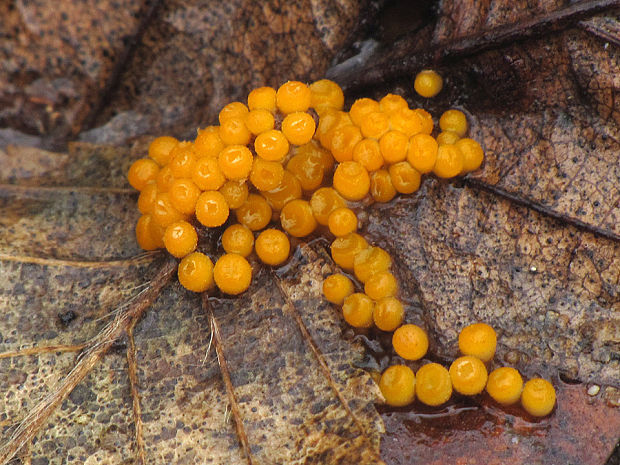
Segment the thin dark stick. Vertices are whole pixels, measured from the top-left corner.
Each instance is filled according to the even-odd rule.
[[[253,465],[252,455],[250,451],[249,442],[243,424],[238,402],[235,393],[227,363],[223,350],[218,324],[209,301],[207,293],[202,293],[202,303],[203,307],[208,313],[211,325],[211,330],[213,333],[213,339],[216,351],[222,377],[229,400],[232,414],[233,416],[238,437],[247,458],[249,465]]]
[[[544,216],[553,218],[566,224],[569,224],[579,229],[590,233],[595,234],[615,242],[620,242],[620,235],[616,234],[612,232],[584,222],[575,218],[563,215],[552,209],[544,205],[537,203],[493,185],[488,184],[474,178],[466,178],[461,180],[467,185],[473,188],[486,191],[510,201],[511,202],[526,207],[539,213]]]
[[[478,34],[438,44],[424,51],[412,50],[409,46],[406,38],[396,44],[389,50],[379,54],[378,58],[368,63],[363,63],[358,67],[339,69],[337,65],[326,73],[328,77],[336,81],[348,90],[370,86],[416,72],[426,66],[439,64],[446,61],[478,54],[484,51],[501,47],[520,41],[545,36],[573,26],[580,21],[605,11],[620,7],[620,0],[588,0],[573,4],[565,8],[516,23],[502,26],[478,33]]]
[[[137,451],[137,456],[136,463],[140,465],[146,465],[145,443],[143,436],[143,425],[141,413],[140,396],[138,388],[136,349],[133,331],[137,320],[133,320],[127,329],[128,344],[127,351],[128,372],[132,399],[132,407],[134,419],[135,431],[135,439]]]

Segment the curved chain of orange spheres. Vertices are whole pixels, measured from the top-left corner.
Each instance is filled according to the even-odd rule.
[[[354,102],[349,111],[344,111],[344,95],[338,84],[325,79],[309,84],[290,80],[278,88],[262,87],[250,91],[246,102],[231,102],[219,112],[219,124],[200,129],[194,142],[180,141],[170,136],[157,137],[149,146],[148,157],[136,161],[129,170],[128,180],[140,193],[137,206],[142,214],[136,225],[136,239],[144,250],[163,248],[179,259],[178,279],[186,289],[200,293],[217,286],[221,292],[237,296],[251,286],[252,268],[246,257],[254,252],[267,266],[279,266],[287,260],[291,250],[289,236],[304,238],[323,225],[334,237],[330,252],[335,263],[345,272],[329,276],[322,285],[325,299],[341,307],[345,321],[352,326],[393,332],[393,346],[398,355],[407,360],[420,360],[428,350],[427,332],[415,325],[403,323],[405,312],[398,295],[398,281],[391,271],[392,260],[387,251],[369,244],[357,231],[359,221],[354,210],[358,202],[389,202],[397,195],[417,192],[423,175],[430,174],[446,179],[479,169],[485,156],[479,143],[465,136],[468,130],[466,114],[451,108],[439,120],[441,132],[435,137],[432,115],[420,108],[411,109],[403,97],[391,93],[377,101],[365,97]],[[438,406],[451,397],[452,387],[464,394],[478,394],[488,383],[485,365],[473,356],[458,358],[450,372],[437,363],[424,369],[416,377],[406,365],[395,365],[386,370],[379,384],[388,404],[402,406],[414,401],[417,383],[420,401]],[[197,224],[213,229],[227,223],[233,212],[237,222],[227,227],[221,236],[224,253],[215,262],[198,249]],[[435,94],[442,85],[431,75],[424,84]],[[500,384],[487,388],[492,396],[503,389]],[[535,406],[527,411],[541,413],[546,409]],[[278,219],[281,227],[267,227]],[[507,397],[499,395],[499,403]]]

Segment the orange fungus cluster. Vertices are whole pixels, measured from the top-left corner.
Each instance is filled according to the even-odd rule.
[[[479,169],[485,156],[479,143],[467,137],[468,123],[464,113],[453,108],[440,115],[438,131],[430,114],[422,108],[410,108],[405,98],[391,93],[378,100],[359,98],[345,112],[343,92],[337,84],[325,79],[309,84],[290,80],[278,88],[262,87],[250,91],[246,102],[231,102],[218,113],[219,124],[199,129],[194,141],[180,141],[170,136],[157,137],[150,145],[147,157],[136,161],[127,173],[130,184],[139,191],[138,207],[142,215],[136,225],[136,239],[144,250],[164,248],[179,260],[178,279],[186,289],[200,293],[216,287],[226,294],[238,295],[251,286],[252,268],[247,258],[253,253],[266,265],[277,266],[287,261],[291,251],[290,237],[303,238],[320,229],[333,237],[330,255],[343,272],[329,276],[323,283],[324,298],[341,307],[345,322],[356,328],[375,328],[393,333],[392,341],[395,352],[405,360],[419,360],[427,353],[429,342],[424,329],[404,322],[405,313],[389,252],[371,244],[358,232],[357,202],[389,202],[399,194],[407,195],[418,191],[424,174],[446,179]],[[391,366],[381,377],[380,387],[390,405],[405,405],[417,398],[428,405],[440,405],[450,398],[453,389],[463,394],[477,394],[485,388],[499,403],[511,403],[520,397],[526,409],[534,415],[547,413],[537,400],[545,396],[541,383],[522,389],[507,381],[517,377],[511,372],[488,375],[484,363],[494,356],[495,346],[480,346],[464,337],[461,356],[449,370],[438,364],[425,364],[415,375],[408,366]],[[199,249],[199,229],[225,227],[221,238],[224,253],[215,260]],[[416,92],[429,98],[441,90],[441,78],[427,71],[416,80]]]

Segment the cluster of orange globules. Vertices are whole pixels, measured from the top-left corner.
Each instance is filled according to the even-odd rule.
[[[376,327],[384,331],[394,331],[393,344],[397,354],[414,361],[424,356],[429,342],[423,330],[415,325],[403,325],[404,308],[397,296],[399,283],[391,272],[392,259],[385,250],[371,245],[357,232],[358,220],[354,208],[358,202],[389,202],[398,194],[410,194],[418,190],[423,174],[433,174],[441,179],[459,176],[479,168],[485,156],[479,143],[465,136],[468,129],[467,118],[459,110],[447,110],[439,119],[440,131],[433,137],[435,130],[432,116],[422,108],[411,109],[404,98],[390,93],[378,101],[366,98],[355,101],[348,112],[344,111],[344,96],[339,86],[328,79],[308,84],[290,80],[279,88],[261,87],[251,91],[246,102],[231,102],[219,112],[219,125],[199,129],[195,141],[182,141],[166,136],[155,139],[150,145],[148,157],[135,161],[128,174],[129,183],[139,191],[138,208],[142,214],[136,226],[136,239],[143,249],[152,250],[164,247],[179,260],[178,275],[180,283],[190,291],[203,292],[216,285],[224,293],[235,295],[244,292],[251,284],[252,268],[246,257],[254,252],[263,263],[274,266],[284,263],[290,255],[289,236],[304,238],[323,225],[335,238],[331,246],[332,259],[345,271],[353,274],[365,292],[355,292],[353,280],[341,273],[328,277],[322,285],[326,299],[342,306],[344,319],[356,328]],[[197,226],[212,228],[223,226],[233,214],[237,222],[228,226],[222,235],[223,254],[213,263],[210,257],[199,250]]]
[[[343,108],[344,97],[339,87],[329,81],[318,81],[310,86],[296,81],[288,81],[277,90],[269,87],[257,88],[249,94],[247,104],[233,101],[219,112],[219,125],[199,130],[195,141],[180,141],[168,136],[156,138],[149,147],[149,157],[138,160],[131,166],[128,176],[130,184],[140,191],[138,207],[142,215],[136,227],[136,236],[139,244],[145,251],[165,247],[171,254],[180,259],[179,278],[182,285],[193,291],[202,292],[216,284],[224,293],[239,294],[250,286],[252,270],[246,258],[254,249],[261,260],[268,265],[279,265],[289,257],[290,245],[287,235],[304,238],[318,226],[307,197],[330,175],[334,165],[333,157],[313,139],[318,119],[317,113],[328,107]],[[226,253],[213,265],[212,259],[198,250],[197,225],[212,228],[224,225],[233,213],[238,223],[227,228],[222,237],[222,245]],[[274,219],[279,219],[282,230],[275,228],[265,229]]]
[[[348,112],[343,111],[344,96],[339,86],[330,80],[320,80],[310,85],[291,80],[276,90],[270,87],[257,88],[248,95],[247,103],[233,101],[219,112],[219,124],[199,130],[195,141],[179,141],[172,137],[159,137],[150,144],[148,157],[136,161],[129,170],[128,180],[140,193],[137,206],[142,214],[136,228],[136,237],[141,247],[150,250],[164,247],[179,260],[179,281],[188,289],[199,292],[209,289],[214,283],[226,294],[242,293],[250,285],[252,269],[246,258],[253,250],[255,233],[261,232],[256,239],[256,253],[265,264],[278,265],[287,260],[290,250],[288,236],[306,237],[322,224],[337,238],[331,249],[337,264],[351,270],[357,267],[370,278],[376,267],[375,259],[390,259],[380,248],[366,246],[343,260],[351,262],[349,267],[337,258],[350,254],[349,244],[364,241],[357,233],[357,216],[348,203],[368,199],[387,203],[398,193],[414,193],[419,187],[422,174],[432,172],[443,178],[466,173],[480,166],[484,154],[478,143],[463,136],[468,128],[464,113],[451,109],[440,118],[439,142],[432,136],[433,120],[423,109],[412,110],[401,96],[389,94],[378,102],[370,99],[358,99]],[[223,243],[226,254],[214,265],[210,258],[198,250],[197,224],[210,228],[225,225],[232,212],[241,226],[225,231]],[[392,299],[382,303],[392,311],[400,304]],[[263,231],[270,223],[278,220],[281,227]]]
[[[459,335],[458,344],[462,356],[453,361],[448,370],[439,363],[427,363],[421,366],[415,374],[408,365],[400,364],[391,366],[382,373],[379,384],[387,403],[393,406],[404,406],[413,402],[416,397],[424,404],[437,407],[448,401],[454,391],[467,396],[478,395],[486,389],[491,398],[501,405],[512,405],[519,401],[525,410],[532,416],[546,416],[554,409],[556,398],[555,388],[544,378],[532,378],[524,384],[519,371],[514,368],[506,366],[499,367],[488,373],[486,364],[493,361],[497,344],[497,337],[493,328],[485,323],[475,323],[464,328]],[[424,356],[428,347],[428,339],[423,330],[415,325],[405,325],[400,328],[409,327],[407,333],[399,336],[395,333],[393,341],[396,352],[405,360],[418,360]]]

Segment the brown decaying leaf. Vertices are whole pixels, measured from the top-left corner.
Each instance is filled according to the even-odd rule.
[[[45,1],[25,2],[18,0],[10,0],[0,5],[3,32],[0,36],[0,124],[31,134],[36,134],[52,141],[74,137],[82,128],[83,122],[98,104],[107,86],[126,54],[127,47],[139,31],[141,22],[148,10],[146,2],[125,2],[89,0],[85,2],[74,2],[70,0],[60,0],[52,5]]]
[[[0,38],[0,126],[14,129],[0,133],[0,137],[16,137],[14,130],[41,137],[40,146],[60,146],[81,133],[80,139],[95,142],[116,143],[141,134],[168,132],[187,137],[195,137],[195,127],[213,124],[221,107],[232,100],[245,97],[251,88],[260,85],[277,85],[288,79],[314,79],[323,75],[336,51],[348,43],[368,2],[364,0],[309,0],[256,2],[245,0],[224,2],[208,0],[164,2],[160,0],[142,0],[129,5],[111,0],[104,2],[62,0],[51,7],[48,1],[28,2],[9,0],[0,6],[4,32]],[[105,127],[84,132],[94,125]]]
[[[439,63],[447,83],[444,92],[429,104],[411,93],[409,78],[376,88],[377,96],[389,89],[404,94],[412,104],[429,108],[436,114],[454,104],[468,112],[474,138],[482,141],[488,155],[484,170],[458,184],[427,180],[418,194],[368,211],[367,235],[393,253],[408,301],[407,318],[431,330],[434,356],[446,361],[456,356],[455,337],[461,326],[481,318],[499,328],[500,344],[496,363],[507,361],[529,376],[537,373],[552,377],[558,388],[560,406],[552,416],[534,424],[516,408],[505,412],[487,402],[455,400],[444,412],[382,412],[387,428],[381,456],[390,463],[409,463],[412,453],[421,460],[490,461],[564,463],[578,456],[583,463],[601,464],[619,434],[620,414],[604,404],[617,402],[617,391],[604,385],[599,396],[587,402],[583,385],[565,387],[556,375],[604,384],[617,384],[620,292],[618,121],[618,43],[612,40],[619,21],[611,14],[559,24],[553,37],[535,27],[537,19],[563,15],[564,4],[549,2],[523,8],[500,1],[466,7],[466,2],[444,2],[432,37]],[[122,306],[155,276],[160,263],[152,256],[141,257],[131,237],[136,211],[122,174],[138,153],[78,143],[68,155],[14,148],[2,153],[1,221],[10,233],[1,237],[0,308],[6,308],[7,321],[0,326],[0,350],[13,350],[35,344],[70,344],[89,340],[106,324],[97,319]],[[373,462],[383,426],[372,405],[378,394],[367,376],[352,366],[361,360],[360,346],[343,338],[335,310],[320,299],[319,281],[335,269],[317,242],[299,248],[291,266],[274,275],[261,267],[251,291],[241,299],[211,302],[222,336],[221,349],[229,368],[243,426],[255,464],[275,458],[323,463],[344,454],[357,462]],[[258,32],[237,42],[228,37],[250,15],[214,9],[215,29],[204,30],[201,8],[175,5],[158,10],[100,122],[120,111],[103,129],[84,134],[89,140],[119,140],[152,127],[182,131],[210,121],[223,101],[243,96],[249,85],[277,84],[300,70],[319,37],[328,45],[310,59],[317,67],[304,76],[319,77],[329,55],[346,43],[345,29],[286,29],[287,22],[248,22]],[[198,298],[175,284],[167,287],[134,330],[146,454],[155,463],[235,463],[245,460],[227,406],[230,402],[212,351],[205,365],[202,361],[211,336],[210,321]],[[135,458],[130,389],[122,351],[112,351],[65,400],[48,427],[24,454],[24,459],[118,462]],[[72,354],[0,359],[0,391],[7,392],[8,408],[0,417],[5,439],[18,419],[58,383],[76,362]],[[507,27],[518,41],[521,20],[544,37],[515,43],[493,43],[493,34],[475,36],[486,29]],[[284,62],[270,55],[238,59],[256,36],[263,37]],[[74,108],[91,108],[91,95],[64,113],[65,120],[86,121]],[[317,12],[321,3],[313,3],[316,24],[335,24],[337,16]],[[301,39],[302,49],[289,49],[273,36]],[[413,49],[411,63],[428,64],[429,55]],[[601,447],[595,455],[579,456],[586,444]],[[398,359],[388,355],[369,365],[379,367]],[[284,17],[306,17],[294,4]],[[337,12],[353,19],[359,10],[342,7]],[[61,316],[70,312],[78,317],[66,327]],[[199,41],[207,34],[215,34],[214,46]],[[457,48],[477,42],[482,52]],[[453,445],[469,440],[475,445],[466,449]],[[205,110],[206,96],[214,98]]]
[[[298,258],[308,263],[277,279],[265,270],[258,274],[246,298],[222,300],[213,306],[222,330],[222,344],[255,463],[269,463],[271,457],[280,457],[284,462],[331,463],[351,456],[361,463],[377,463],[380,434],[382,426],[372,402],[380,397],[368,374],[350,364],[363,355],[358,345],[341,340],[341,321],[336,311],[320,299],[320,285],[324,275],[334,270],[332,265],[305,248]],[[65,157],[48,153],[49,176],[39,173],[42,191],[5,184],[2,194],[4,213],[12,211],[16,198],[46,197],[43,207],[38,204],[10,217],[15,231],[7,235],[2,247],[3,287],[0,294],[6,318],[3,323],[2,350],[14,350],[39,340],[43,344],[63,344],[91,339],[114,315],[123,316],[138,292],[156,275],[161,262],[152,256],[141,256],[131,236],[137,213],[134,208],[135,196],[121,191],[122,201],[114,198],[94,180],[90,188],[53,187],[74,168]],[[196,295],[181,289],[178,284],[165,288],[135,331],[146,457],[159,463],[211,460],[215,463],[238,463],[245,460],[227,411],[229,401],[214,357],[203,363],[210,335],[210,325]],[[53,424],[29,450],[29,454],[78,463],[99,458],[113,463],[133,457],[129,389],[123,360],[113,355],[104,358],[85,381],[78,385],[52,419]],[[14,430],[12,423],[33,407],[41,397],[54,391],[75,361],[71,354],[2,359],[0,364],[10,376],[0,382],[9,402],[3,416],[5,441]],[[77,316],[67,333],[59,328],[59,315],[72,311]],[[55,213],[68,209],[68,197],[73,208],[72,223],[61,225]],[[97,164],[102,150],[85,151],[84,145],[73,148],[93,158],[84,164]],[[111,235],[100,231],[108,223],[122,228]],[[293,279],[304,281],[303,289],[289,287]],[[124,150],[116,151],[119,160],[128,156]],[[108,207],[99,214],[92,211],[100,205]],[[50,367],[41,361],[48,357],[54,362]],[[98,237],[91,222],[100,225]],[[50,235],[49,231],[60,231],[63,235]],[[21,373],[32,377],[32,385]],[[77,420],[75,409],[82,412]]]

